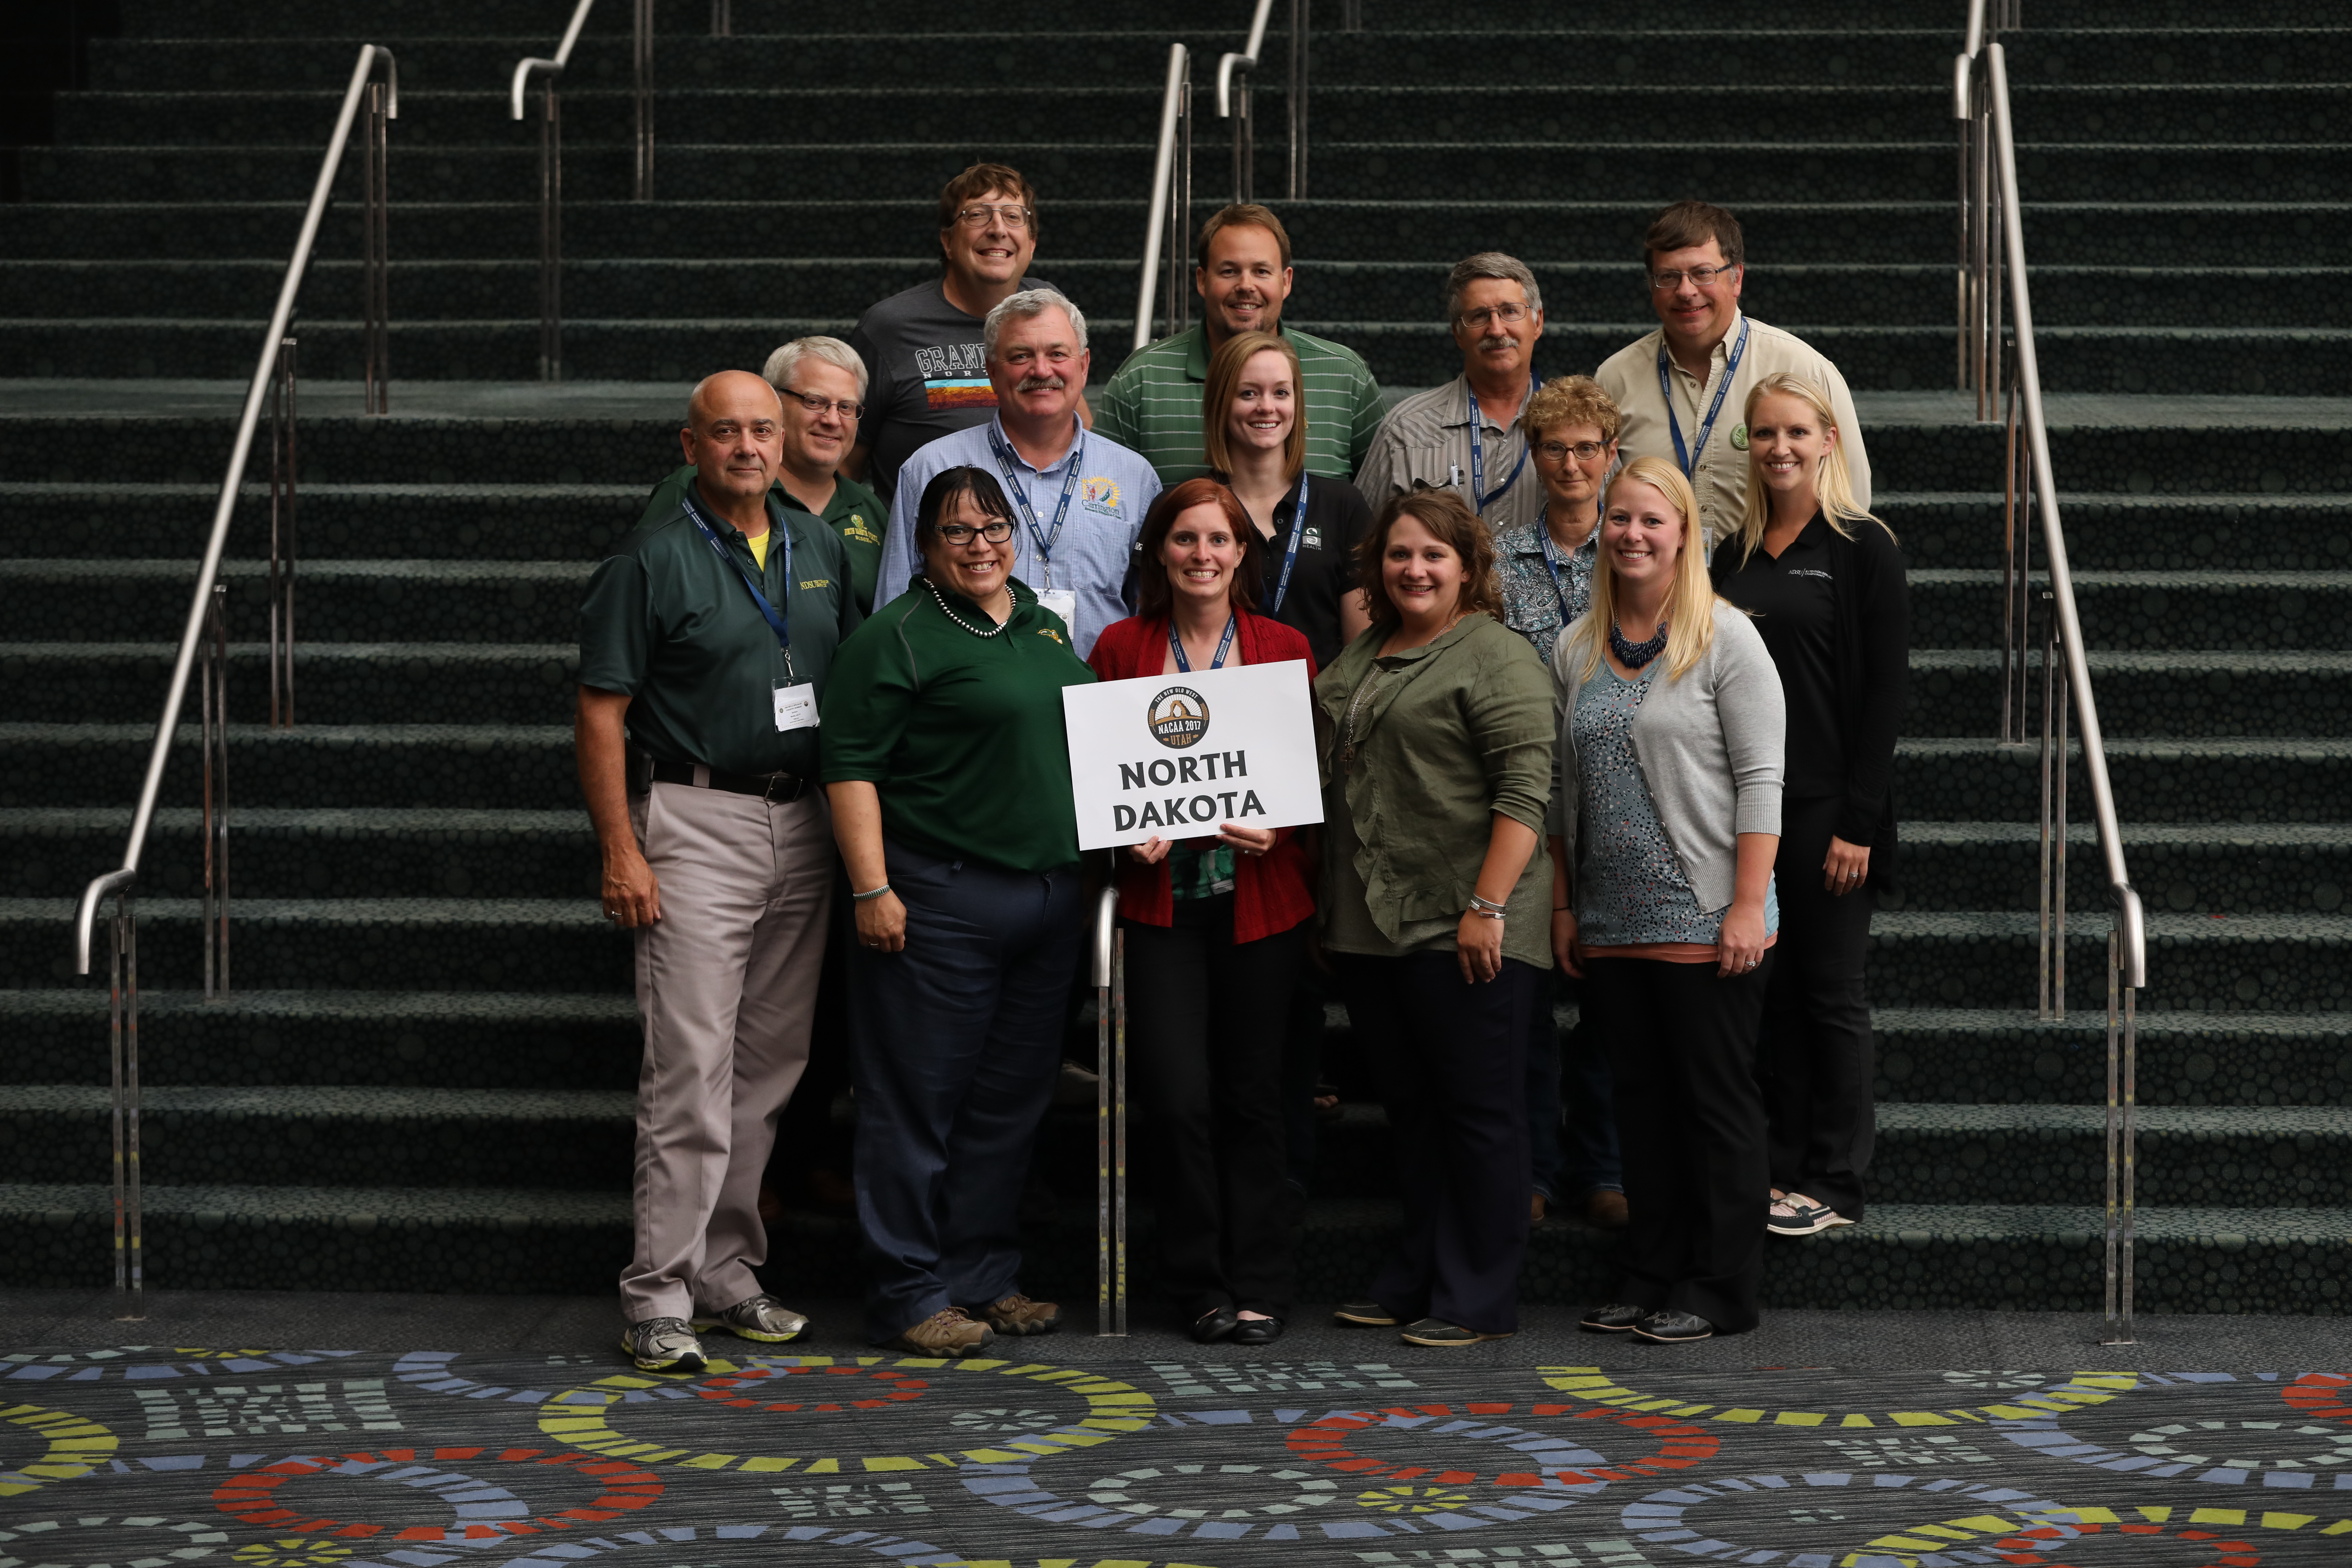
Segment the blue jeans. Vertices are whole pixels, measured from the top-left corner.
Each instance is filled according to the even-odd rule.
[[[948,860],[894,843],[887,846],[887,879],[907,910],[906,947],[895,954],[851,944],[846,952],[857,1117],[855,1186],[869,1271],[868,1336],[880,1344],[945,1307],[987,1304],[1016,1290],[1021,1262],[1017,1217],[1035,1132],[1055,1085],[1067,993],[1087,933],[1078,867],[1042,874],[1015,872],[975,860]]]

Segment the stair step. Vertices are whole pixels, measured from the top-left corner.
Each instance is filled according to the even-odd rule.
[[[2086,647],[2124,651],[2137,649],[2336,650],[2352,648],[2352,571],[2080,571],[2072,577]],[[1912,568],[1908,573],[1913,647],[1965,648],[1981,645],[1988,629],[2000,625],[2003,574],[1993,569]],[[2047,585],[2046,573],[2029,572],[2029,583],[2036,595]]]
[[[2208,735],[2340,736],[2352,730],[2352,650],[2113,650],[2094,647],[2087,656],[2102,723],[2114,731],[2143,738]],[[1913,649],[1910,699],[1904,721],[1904,732],[1921,736],[1980,734],[1999,706],[2000,656],[1991,649]],[[2026,662],[2037,673],[2041,655],[2035,649]]]
[[[304,643],[295,663],[299,709],[324,718],[367,716],[395,723],[550,723],[568,719],[576,704],[578,643]],[[156,711],[176,650],[167,643],[0,643],[0,679],[7,683],[6,718],[32,722],[128,721]],[[227,678],[231,719],[249,722],[267,719],[268,688],[265,644],[230,644]]]
[[[2352,971],[2343,956],[2352,939],[2352,918],[2338,916],[2233,916],[2150,913],[2147,984],[2138,1001],[2143,1007],[2213,1012],[2352,1009]],[[1876,915],[1865,972],[1868,995],[1885,1005],[2016,1006],[2032,1005],[2034,995],[2036,916],[2031,911],[1901,911]],[[2104,1005],[2108,920],[2095,918],[2070,922],[2065,953],[2076,1006]]]
[[[1896,1102],[2105,1103],[2106,1060],[2103,984],[2094,994],[2075,994],[2075,1007],[2064,1022],[2041,1022],[2032,1011],[1880,1006],[1873,1012],[1878,1042],[1876,1095],[1883,1108]],[[2352,1010],[2280,1013],[2141,1010],[2137,1015],[2138,1100],[2145,1107],[2352,1105]]]
[[[2267,822],[2145,825],[2126,821],[2122,836],[2133,881],[2148,908],[2178,913],[2242,915],[2270,912],[2337,913],[2352,883],[2352,825]],[[2039,907],[2040,830],[2037,823],[1907,821],[1900,824],[1900,879],[1904,910]],[[2077,819],[2068,826],[2069,908],[2081,914],[2107,907],[2095,824]]]
[[[2122,817],[2141,822],[2208,822],[2221,819],[2302,822],[2342,821],[2352,815],[2352,739],[2315,737],[2187,736],[2159,739],[2108,733],[2105,749]],[[2040,776],[2038,745],[2007,746],[1983,737],[1899,740],[1894,788],[1902,816],[1919,818],[2038,820]],[[2078,742],[2070,744],[2070,800],[2088,802]],[[1997,721],[1998,698],[1988,689],[1976,728],[1981,732]],[[2097,689],[2104,711],[2108,688],[2103,681]]]
[[[394,990],[268,990],[241,986],[229,996],[207,1000],[200,992],[161,988],[152,969],[140,994],[143,1082],[150,1087],[376,1087],[412,1089],[629,1091],[636,1082],[643,1038],[632,995],[625,987],[596,993]],[[15,1047],[0,1059],[7,1081],[73,1082],[87,1087],[109,1083],[108,998],[102,982],[44,989],[0,990],[0,1027]]]
[[[235,722],[227,730],[233,798],[238,808],[296,805],[326,797],[344,807],[533,809],[578,799],[573,730],[571,724],[496,724],[335,725],[304,721],[290,731]],[[11,768],[0,784],[0,807],[58,806],[101,798],[130,799],[134,795],[156,732],[152,717],[142,722],[0,722],[0,745],[14,747]],[[199,802],[200,774],[186,760],[166,770],[160,800],[168,806],[188,806]],[[186,722],[175,736],[175,758],[189,758],[197,743],[197,727]],[[297,655],[298,698],[302,695],[303,655]]]
[[[633,1091],[340,1087],[184,1087],[147,1086],[142,1095],[142,1167],[144,1180],[164,1187],[232,1184],[247,1186],[625,1190],[629,1180],[636,1096]],[[0,1086],[0,1125],[10,1131],[0,1150],[0,1182],[33,1182],[70,1171],[102,1172],[110,1158],[110,1089],[92,1085]]]
[[[334,987],[625,992],[631,981],[628,941],[604,920],[593,896],[568,899],[236,899],[232,907],[232,981],[266,989]],[[68,981],[71,901],[59,899],[0,899],[0,985],[20,986]],[[202,930],[195,899],[150,898],[138,900],[142,972],[156,980],[199,974]]]

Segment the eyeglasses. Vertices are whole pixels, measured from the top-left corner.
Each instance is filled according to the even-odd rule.
[[[952,546],[961,546],[969,542],[975,533],[989,543],[1002,543],[1012,538],[1013,525],[1008,520],[992,520],[978,528],[960,523],[939,524],[934,531],[942,542]]]
[[[1556,466],[1559,465],[1571,456],[1580,464],[1592,462],[1606,451],[1605,444],[1587,441],[1570,445],[1556,441],[1546,441],[1536,447],[1537,455],[1547,463]]]
[[[823,415],[828,408],[837,412],[844,419],[854,422],[863,417],[863,404],[846,399],[835,400],[787,388],[779,389],[782,395],[797,399],[812,415]]]
[[[1738,271],[1738,264],[1728,264],[1721,267],[1700,267],[1685,269],[1663,269],[1652,272],[1649,276],[1653,290],[1664,291],[1678,289],[1685,279],[1699,289],[1711,288],[1722,275]]]
[[[1524,306],[1513,302],[1491,307],[1475,309],[1462,312],[1456,319],[1459,323],[1475,330],[1484,330],[1492,320],[1507,326],[1516,326],[1527,319],[1529,313]]]
[[[982,204],[962,208],[956,215],[957,221],[965,227],[977,229],[987,226],[992,219],[1010,230],[1022,231],[1028,227],[1033,216],[1029,209],[1015,204],[992,205]]]

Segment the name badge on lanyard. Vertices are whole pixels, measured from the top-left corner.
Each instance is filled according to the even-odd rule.
[[[1024,488],[1015,473],[1015,456],[992,422],[986,434],[1011,499],[1019,510],[1041,566],[1042,584],[1037,586],[1040,602],[1069,621],[1075,613],[1075,591],[1057,591],[1054,584],[1052,553],[1057,542],[1083,468],[1087,433],[1080,425],[1073,447],[1067,456],[1068,467],[1050,529],[1042,528]]]
[[[785,672],[782,678],[772,680],[772,720],[779,732],[819,726],[819,718],[814,684],[797,680],[793,667],[787,619],[725,547],[712,525],[705,519],[689,493],[683,502],[684,510],[719,558],[736,573],[776,637]],[[792,581],[792,546],[789,527],[779,525],[772,530],[782,549],[785,581]]]
[[[1677,460],[1686,478],[1695,478],[1696,467],[1739,367],[1748,338],[1749,323],[1743,316],[1740,331],[1727,362],[1723,375],[1697,433],[1696,445],[1686,449],[1685,438],[1675,411],[1667,351],[1662,339],[1657,356],[1656,368]]]
[[[1076,596],[1074,590],[1047,588],[1037,591],[1037,600],[1042,607],[1055,614],[1075,634],[1076,612]]]

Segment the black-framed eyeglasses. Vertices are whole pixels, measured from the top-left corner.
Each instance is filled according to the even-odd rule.
[[[983,228],[993,218],[1009,229],[1019,231],[1028,227],[1033,216],[1029,209],[1015,204],[989,205],[980,204],[962,208],[956,215],[957,222],[968,228]]]
[[[847,399],[832,399],[787,388],[780,389],[780,395],[796,399],[813,415],[821,415],[830,408],[845,419],[853,422],[861,418],[865,408],[862,403]]]
[[[1649,273],[1649,280],[1654,290],[1662,291],[1678,289],[1686,279],[1695,286],[1703,289],[1712,287],[1721,277],[1739,270],[1739,264],[1728,264],[1720,267],[1706,266],[1682,269],[1661,269]]]
[[[951,546],[961,546],[969,542],[975,533],[990,544],[1002,543],[1012,538],[1013,525],[1009,520],[997,519],[978,527],[959,523],[938,524],[934,531],[942,542]]]
[[[1555,441],[1545,441],[1536,447],[1537,455],[1547,463],[1558,466],[1571,456],[1580,463],[1591,463],[1606,451],[1606,444],[1596,442],[1580,442],[1571,445]]]

